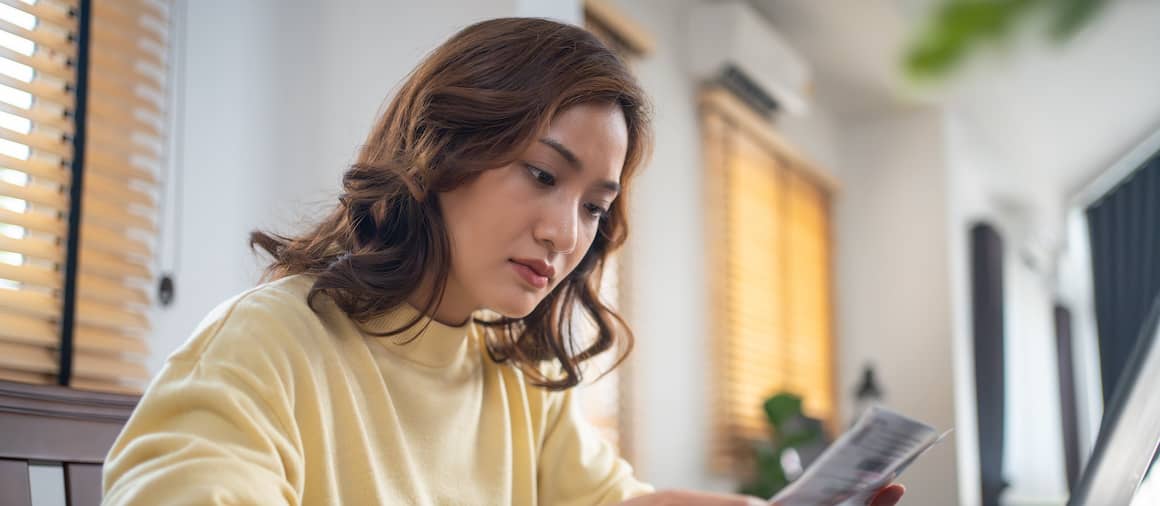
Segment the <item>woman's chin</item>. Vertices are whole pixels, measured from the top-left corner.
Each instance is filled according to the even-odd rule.
[[[508,318],[521,319],[531,314],[543,299],[536,294],[526,292],[518,295],[504,297],[499,300],[494,301],[489,307],[490,310],[503,316]]]

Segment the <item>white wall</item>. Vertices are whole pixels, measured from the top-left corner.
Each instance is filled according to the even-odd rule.
[[[621,7],[656,38],[656,52],[638,63],[636,70],[655,107],[654,125],[657,142],[652,161],[635,180],[630,202],[631,229],[628,271],[630,277],[632,321],[637,340],[634,362],[636,429],[635,455],[640,474],[659,487],[722,488],[726,485],[712,483],[707,468],[709,421],[708,402],[707,337],[705,263],[700,154],[695,106],[695,88],[682,67],[684,13],[689,1],[647,1],[619,2]]]
[[[164,267],[172,266],[176,242],[170,233],[180,231],[180,262],[176,274],[177,297],[173,306],[155,311],[149,366],[155,372],[167,355],[189,336],[196,323],[216,304],[255,284],[261,264],[247,248],[248,233],[259,226],[287,232],[318,218],[316,213],[330,206],[337,195],[341,174],[353,159],[385,98],[426,52],[460,28],[486,18],[520,14],[515,0],[394,2],[346,0],[340,8],[321,0],[274,1],[182,0],[176,7],[179,17],[184,9],[186,36],[177,38],[178,57],[186,60],[176,97],[184,91],[184,113],[178,118],[175,162],[182,175],[180,221],[174,229],[173,198],[166,201],[168,224],[162,246]],[[539,6],[566,12],[549,2]]]
[[[516,15],[524,17],[539,17],[552,19],[578,25],[583,25],[584,13],[583,5],[581,0],[516,0]]]
[[[791,144],[826,173],[832,176],[837,181],[841,181],[841,172],[843,164],[841,158],[839,137],[840,133],[840,125],[831,109],[824,103],[814,103],[807,114],[800,116],[784,116],[777,119],[776,130]],[[838,188],[839,195],[845,188]]]
[[[844,189],[837,202],[837,273],[840,401],[843,413],[851,414],[852,400],[849,394],[866,362],[874,365],[884,393],[885,405],[942,429],[956,426],[952,347],[952,325],[948,236],[947,179],[942,112],[936,109],[913,109],[864,118],[848,118],[838,127]],[[952,440],[931,450],[903,478],[908,487],[907,504],[952,504],[957,501],[956,446]]]
[[[275,126],[270,118],[275,107],[273,90],[280,89],[274,75],[273,57],[277,50],[273,26],[264,21],[274,13],[269,5],[190,2],[185,23],[179,23],[178,32],[187,27],[183,67],[178,59],[178,69],[186,78],[177,84],[176,98],[179,102],[184,87],[184,106],[179,106],[174,133],[179,137],[173,147],[174,163],[171,169],[182,174],[168,176],[170,196],[162,203],[169,219],[163,224],[161,249],[164,268],[176,268],[176,298],[173,306],[155,312],[149,368],[156,372],[163,358],[188,336],[197,321],[218,301],[251,285],[256,278],[256,266],[246,249],[247,231],[267,218],[265,208],[272,199],[268,189],[278,142],[270,135]],[[180,4],[175,11],[182,15]]]
[[[1004,270],[1005,282],[1006,336],[1005,379],[1009,386],[1006,397],[1006,429],[1004,451],[1004,466],[1011,470],[1012,486],[1004,495],[1006,504],[1040,504],[1046,501],[1063,503],[1067,498],[1057,363],[1052,305],[1052,288],[1041,274],[1025,265],[1016,252],[1009,250]]]

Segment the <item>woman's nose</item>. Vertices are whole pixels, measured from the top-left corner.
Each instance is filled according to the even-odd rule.
[[[553,253],[568,254],[573,252],[577,246],[578,238],[578,205],[571,205],[557,204],[550,207],[540,219],[535,231],[536,239],[546,245]]]

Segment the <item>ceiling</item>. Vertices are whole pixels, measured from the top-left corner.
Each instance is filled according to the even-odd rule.
[[[1047,200],[1065,201],[1068,196],[1149,134],[1160,128],[1160,55],[1160,3],[1153,0],[1123,0],[1110,3],[1090,26],[1064,46],[1049,45],[1035,30],[1024,30],[1026,36],[1002,50],[986,48],[944,86],[919,94],[901,78],[899,59],[908,36],[925,19],[933,0],[749,0],[756,10],[808,61],[815,71],[818,104],[840,121],[844,117],[883,113],[914,105],[939,105],[961,126],[979,160],[988,161],[978,169],[993,193],[1036,206]]]
[[[905,85],[900,78],[899,60],[915,9],[894,0],[752,0],[751,5],[769,21],[811,65],[814,71],[819,100],[824,102],[828,110],[840,115],[871,112],[903,103]]]

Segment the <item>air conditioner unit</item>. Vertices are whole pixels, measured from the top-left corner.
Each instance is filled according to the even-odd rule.
[[[693,77],[700,81],[719,83],[730,89],[751,106],[763,114],[772,115],[775,111],[782,110],[795,115],[805,114],[808,110],[812,76],[810,68],[794,49],[789,46],[769,24],[746,3],[737,1],[725,2],[704,2],[692,7],[689,22],[689,60]]]

